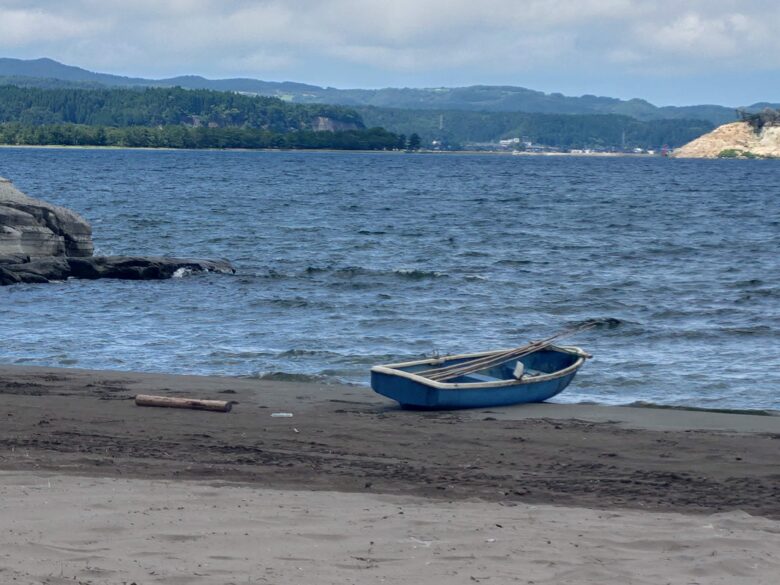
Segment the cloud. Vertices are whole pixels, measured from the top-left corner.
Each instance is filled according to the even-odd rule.
[[[780,6],[773,0],[480,0],[130,0],[0,0],[0,46],[17,57],[48,56],[79,65],[119,73],[156,76],[195,73],[216,76],[282,77],[324,83],[333,77],[357,86],[368,71],[374,79],[388,78],[388,82],[406,79],[456,80],[511,79],[526,75],[626,75],[652,77],[688,74],[708,75],[741,70],[780,69]]]
[[[99,23],[87,18],[72,18],[50,13],[42,10],[30,10],[22,8],[5,8],[0,5],[0,47],[17,47],[40,43],[43,39],[47,42],[58,42],[78,39],[86,35],[94,34],[100,27]]]
[[[752,32],[765,29],[765,23],[740,13],[730,13],[718,15],[714,17],[692,12],[687,12],[668,21],[635,25],[638,43],[651,55],[665,53],[684,59],[697,62],[703,60],[713,60],[725,58],[738,58],[757,46]]]

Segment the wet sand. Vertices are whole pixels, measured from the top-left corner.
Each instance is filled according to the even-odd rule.
[[[770,551],[777,551],[780,513],[780,417],[659,409],[550,404],[451,412],[406,412],[365,388],[276,381],[7,366],[0,366],[0,461],[2,495],[0,573],[17,576],[22,583],[130,583],[357,582],[413,582],[415,574],[431,582],[544,582],[644,582],[770,583],[779,568]],[[136,407],[132,399],[138,393],[237,401],[230,413]],[[399,505],[413,511],[395,519]],[[85,574],[87,566],[106,573]],[[587,561],[589,573],[575,567]],[[293,417],[272,417],[281,411]],[[542,531],[553,544],[545,546]]]

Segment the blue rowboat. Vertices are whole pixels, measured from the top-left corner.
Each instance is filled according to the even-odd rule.
[[[539,350],[488,368],[442,381],[436,381],[426,377],[431,372],[499,353],[495,351],[447,356],[403,363],[374,366],[371,370],[371,385],[374,391],[398,402],[403,408],[418,409],[446,409],[473,408],[542,402],[562,392],[570,383],[579,369],[590,355],[578,347],[550,345]],[[516,376],[520,369],[524,371],[518,380]],[[522,363],[522,368],[518,367],[518,362]],[[419,374],[426,371],[426,376]]]

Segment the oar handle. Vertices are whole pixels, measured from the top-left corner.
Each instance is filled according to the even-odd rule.
[[[511,360],[525,356],[550,346],[555,341],[595,327],[599,322],[591,321],[585,325],[558,333],[542,340],[535,341],[511,350],[496,352],[444,368],[435,368],[416,373],[435,381],[443,381],[496,366]]]

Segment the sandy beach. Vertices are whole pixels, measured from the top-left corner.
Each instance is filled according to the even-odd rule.
[[[0,535],[0,583],[182,583],[474,583],[774,583],[780,564],[780,417],[663,409],[550,404],[455,412],[405,412],[365,388],[260,380],[0,366]],[[138,393],[235,400],[231,413],[136,407],[132,399]]]

